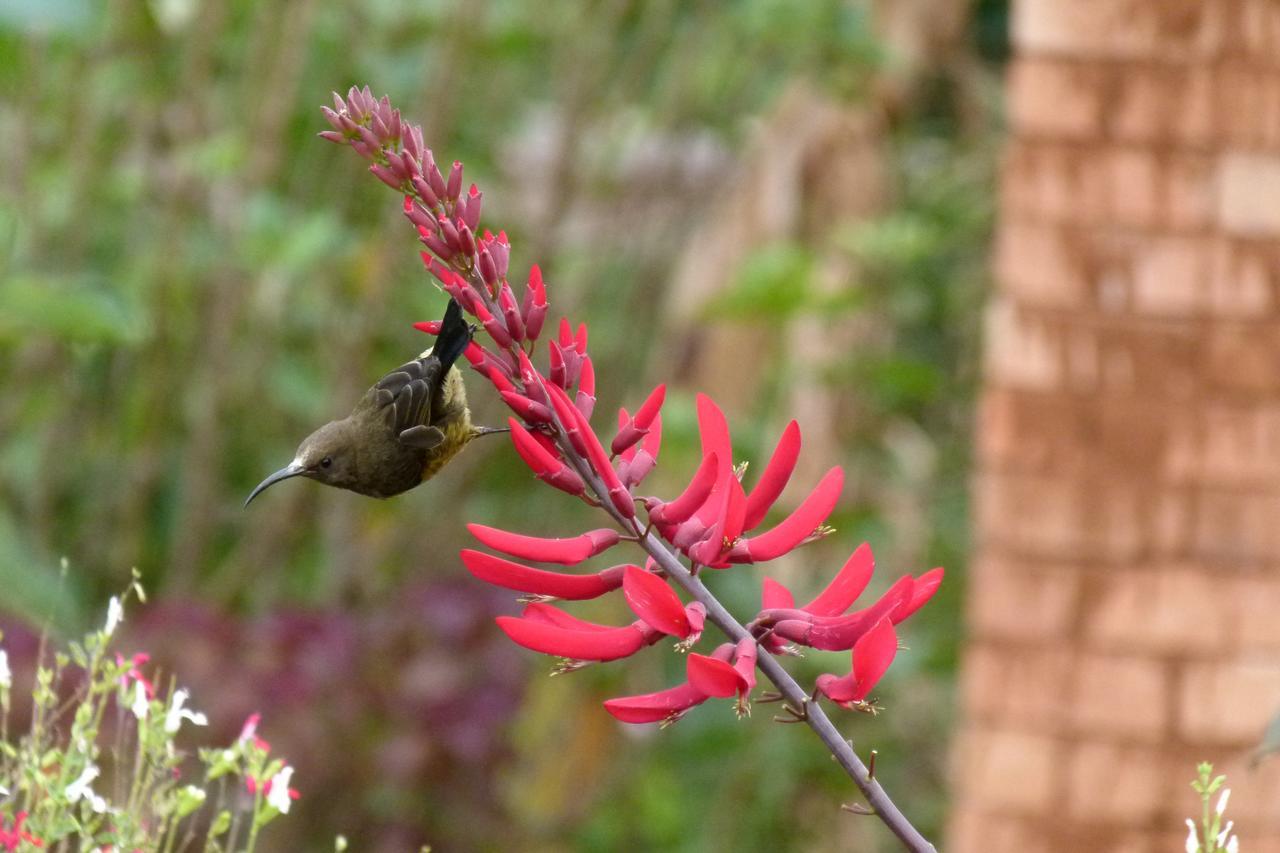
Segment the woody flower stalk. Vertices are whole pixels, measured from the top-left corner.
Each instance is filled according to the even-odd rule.
[[[927,602],[941,583],[942,569],[900,578],[876,602],[856,610],[853,605],[870,580],[875,566],[868,545],[859,546],[819,596],[799,607],[788,589],[770,578],[763,578],[761,609],[745,624],[730,614],[705,584],[706,572],[774,560],[832,531],[824,526],[843,489],[843,471],[833,466],[798,506],[776,525],[763,529],[770,510],[790,480],[802,446],[799,426],[791,421],[751,489],[743,485],[744,466],[736,466],[729,425],[710,397],[696,398],[702,457],[681,495],[668,500],[640,491],[660,456],[664,386],[658,385],[634,412],[618,411],[616,432],[606,441],[591,422],[596,402],[596,375],[588,349],[588,328],[561,318],[545,348],[545,370],[535,366],[549,309],[546,284],[535,265],[520,285],[512,281],[508,238],[479,228],[483,195],[473,183],[465,191],[460,161],[443,171],[423,141],[421,127],[407,123],[385,97],[376,100],[367,88],[351,90],[322,111],[331,128],[319,135],[360,153],[373,175],[403,196],[403,212],[423,244],[422,262],[447,294],[476,319],[487,340],[472,342],[465,354],[473,369],[490,382],[514,415],[509,422],[514,449],[536,477],[604,512],[611,524],[567,538],[544,538],[473,524],[468,529],[482,545],[505,556],[467,548],[460,555],[465,566],[481,580],[525,594],[526,607],[519,617],[497,617],[500,628],[518,645],[559,658],[561,671],[628,657],[671,636],[688,656],[685,682],[656,692],[607,700],[604,708],[623,723],[672,722],[708,699],[731,698],[740,714],[747,714],[759,671],[776,687],[785,712],[780,721],[807,723],[866,797],[868,805],[845,808],[878,816],[910,851],[935,849],[905,818],[827,715],[822,700],[844,709],[876,712],[871,692],[898,652],[897,626]],[[797,653],[796,646],[849,652],[849,671],[822,675],[807,691],[780,665],[778,657]],[[609,626],[583,621],[551,602],[594,599],[619,590],[636,618],[627,625]],[[626,543],[638,545],[643,557],[588,574],[563,571]],[[709,621],[727,638],[706,654],[694,652]],[[435,334],[438,323],[419,323],[420,330]],[[558,568],[539,568],[518,561],[541,562]]]

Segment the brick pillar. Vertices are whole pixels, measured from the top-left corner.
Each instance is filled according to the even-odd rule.
[[[1001,219],[995,256],[998,287],[989,307],[984,390],[978,412],[975,561],[969,591],[970,640],[962,666],[964,720],[956,751],[949,851],[1178,851],[1195,802],[1188,786],[1196,761],[1210,759],[1229,775],[1243,850],[1280,852],[1280,757],[1249,772],[1246,755],[1280,705],[1280,132],[1280,2],[1269,0],[1015,0],[1008,106],[1011,131],[1001,182]]]

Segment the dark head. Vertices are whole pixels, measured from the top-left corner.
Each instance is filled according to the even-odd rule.
[[[245,506],[271,485],[291,477],[304,476],[326,484],[342,488],[351,488],[356,482],[356,437],[351,419],[327,423],[303,440],[290,464],[269,476],[254,489],[245,502]]]

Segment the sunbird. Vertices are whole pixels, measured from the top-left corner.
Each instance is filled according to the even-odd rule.
[[[384,376],[366,392],[348,417],[325,424],[302,441],[292,462],[264,479],[248,496],[245,506],[267,488],[283,480],[299,476],[375,498],[386,498],[402,493],[431,478],[475,437],[508,430],[472,426],[462,375],[453,364],[470,343],[474,329],[465,322],[458,302],[450,300],[434,347]]]

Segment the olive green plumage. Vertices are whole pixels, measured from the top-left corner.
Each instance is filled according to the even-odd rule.
[[[462,376],[453,363],[470,342],[472,331],[463,319],[458,304],[450,300],[435,347],[386,375],[370,388],[347,417],[324,425],[303,440],[292,463],[264,480],[249,496],[246,505],[266,488],[283,479],[300,476],[376,498],[386,498],[405,492],[433,476],[475,437],[500,430],[472,426]]]

